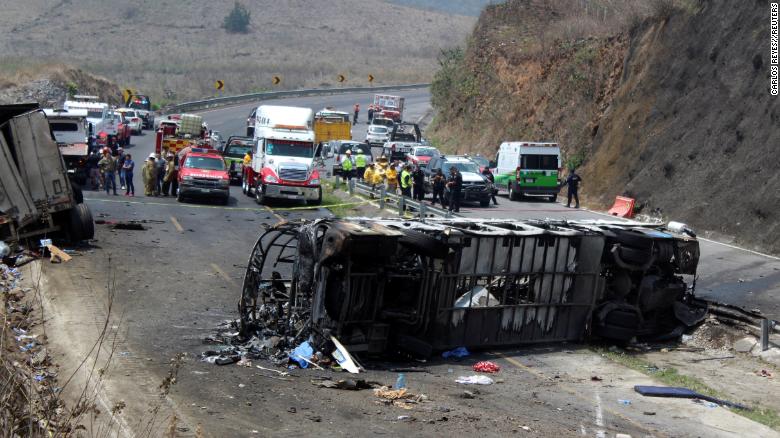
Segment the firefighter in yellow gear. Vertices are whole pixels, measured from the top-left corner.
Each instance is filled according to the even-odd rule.
[[[398,178],[397,171],[393,166],[389,166],[385,172],[386,183],[387,187],[387,191],[390,193],[396,193],[397,188],[397,184]]]

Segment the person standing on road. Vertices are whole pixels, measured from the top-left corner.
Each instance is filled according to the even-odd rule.
[[[374,167],[373,163],[369,163],[362,177],[366,183],[371,185],[372,187],[372,192],[375,188],[375,178]]]
[[[97,151],[93,151],[89,156],[87,160],[87,166],[89,174],[92,190],[99,190],[101,177],[99,168],[98,164],[100,157]]]
[[[569,208],[573,197],[576,203],[574,208],[580,208],[579,201],[578,192],[579,184],[581,183],[582,179],[576,172],[575,168],[571,168],[569,175],[566,181],[567,186],[568,190],[567,203],[567,208]]]
[[[363,152],[363,149],[357,149],[357,155],[355,158],[356,177],[359,181],[363,179],[363,175],[365,171],[367,163],[367,159]]]
[[[144,192],[145,196],[155,196],[155,191],[156,183],[158,179],[157,176],[157,170],[156,159],[154,154],[150,154],[144,165],[142,170],[142,174],[144,186]]]
[[[368,118],[368,123],[370,124],[372,121],[373,120],[374,108],[373,104],[370,104],[368,108],[367,114]]]
[[[424,183],[425,175],[420,166],[417,166],[412,174],[413,184],[413,199],[420,201],[423,201],[425,196]]]
[[[494,205],[498,205],[496,197],[497,190],[495,187],[495,180],[494,176],[488,167],[485,167],[483,171],[482,170],[482,175],[486,178],[489,183],[488,186],[488,190],[490,191],[490,195],[494,204]]]
[[[453,166],[450,169],[450,177],[447,183],[447,187],[450,189],[449,206],[448,208],[450,212],[459,212],[461,198],[462,184],[463,186],[462,176],[457,167]]]
[[[411,167],[410,165],[406,165],[401,173],[401,180],[400,178],[401,190],[402,196],[411,198],[412,196],[411,190],[412,186],[412,180]]]
[[[354,106],[354,115],[353,124],[357,124],[358,122],[358,118],[359,114],[360,106],[357,102]]]
[[[155,183],[155,196],[159,196],[162,192],[163,180],[165,172],[166,162],[163,155],[159,154],[155,154],[155,161],[157,172],[157,179]]]
[[[438,199],[444,209],[444,199],[443,197],[446,181],[445,175],[443,173],[440,167],[436,172],[432,179],[433,198],[431,202],[432,205],[435,205],[437,200]]]
[[[342,173],[343,181],[346,183],[352,179],[353,173],[353,163],[351,155],[351,150],[347,150],[346,153],[344,160],[343,158],[341,173]]]
[[[122,147],[119,147],[117,150],[118,155],[117,158],[117,169],[119,174],[120,190],[126,190],[125,173],[124,165],[125,157],[125,153]]]
[[[388,193],[395,194],[397,190],[398,184],[397,185],[398,179],[398,175],[394,164],[390,164],[392,165],[388,166],[385,172],[386,184],[386,189]]]
[[[116,162],[109,152],[104,152],[103,157],[98,164],[100,168],[102,174],[104,178],[104,187],[108,196],[110,188],[113,190],[113,194],[117,196],[117,191],[115,178],[116,166]]]
[[[166,163],[164,169],[162,192],[163,196],[177,196],[178,186],[175,158],[173,154],[169,153],[166,158]]]
[[[243,159],[243,165],[244,167],[248,167],[251,166],[252,160],[252,150],[248,150],[245,155]]]
[[[134,187],[133,176],[135,162],[132,159],[131,154],[126,154],[122,169],[124,171],[126,186],[126,196],[134,197]]]

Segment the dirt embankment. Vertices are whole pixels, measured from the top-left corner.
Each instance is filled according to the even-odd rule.
[[[643,212],[692,224],[699,231],[735,237],[737,242],[774,253],[780,252],[780,178],[775,171],[780,130],[776,128],[780,114],[779,100],[769,95],[768,23],[769,6],[767,1],[731,2],[726,0],[656,1],[646,10],[608,9],[609,2],[604,2],[604,14],[599,16],[599,2],[590,2],[592,10],[578,10],[575,3],[562,1],[511,0],[507,4],[490,7],[483,13],[465,52],[449,57],[450,66],[439,73],[433,91],[439,115],[434,123],[433,136],[446,150],[475,150],[493,157],[501,140],[558,140],[565,148],[567,164],[580,165],[585,182],[583,189],[587,203],[604,209],[618,194],[634,196]]]
[[[9,104],[27,102],[38,102],[43,106],[60,106],[69,94],[95,95],[112,104],[119,104],[121,100],[121,92],[118,86],[107,79],[87,73],[82,70],[63,64],[45,64],[24,67],[11,73],[4,73],[0,70],[0,104]]]

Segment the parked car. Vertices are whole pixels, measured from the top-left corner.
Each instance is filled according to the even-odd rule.
[[[391,161],[407,161],[407,157],[412,151],[414,147],[422,146],[421,144],[416,142],[405,142],[395,141],[385,143],[382,149],[382,155],[384,155]]]
[[[374,117],[371,122],[370,125],[386,126],[391,131],[395,123],[392,119],[380,117]]]
[[[441,154],[439,152],[435,147],[429,146],[414,146],[411,150],[407,155],[407,161],[408,163],[422,168],[426,167],[432,158]]]
[[[448,156],[440,155],[431,159],[427,167],[423,169],[426,179],[426,192],[432,192],[432,186],[431,181],[434,174],[441,169],[445,176],[449,177],[450,168],[455,167],[460,171],[463,181],[463,186],[461,192],[461,202],[478,202],[481,207],[485,207],[489,206],[492,189],[487,180],[480,172],[478,165],[467,156]],[[445,204],[449,203],[451,194],[449,190],[445,190],[444,197]]]
[[[140,116],[136,110],[128,108],[121,108],[116,111],[122,113],[131,131],[131,134],[139,135],[142,133],[143,125],[143,120]]]
[[[390,128],[382,125],[370,125],[367,130],[366,141],[370,146],[380,146],[389,141]]]
[[[118,111],[113,111],[113,114],[116,121],[116,139],[117,145],[124,146],[130,145],[131,141],[132,131],[127,119],[124,114]]]
[[[476,163],[479,167],[480,172],[484,171],[485,168],[490,168],[490,160],[478,154],[476,155],[467,155],[472,161]]]
[[[365,155],[367,164],[373,162],[371,151],[366,147],[365,143],[361,143],[356,141],[346,140],[334,140],[327,143],[334,155],[333,165],[332,167],[334,176],[335,175],[341,174],[342,163],[346,158],[348,149],[350,151],[353,159],[362,151],[363,155]]]
[[[254,133],[254,130],[256,122],[256,115],[257,107],[254,107],[247,118],[246,132],[246,136],[249,137],[253,137]]]

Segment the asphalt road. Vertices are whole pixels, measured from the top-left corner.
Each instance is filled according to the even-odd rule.
[[[191,359],[207,348],[200,340],[222,321],[237,318],[236,307],[248,255],[262,228],[283,220],[309,219],[330,214],[325,208],[304,209],[302,204],[288,203],[260,206],[233,186],[228,207],[205,202],[182,204],[171,198],[144,198],[139,167],[153,149],[154,136],[148,131],[128,149],[137,163],[135,199],[88,191],[84,195],[96,219],[149,220],[146,231],[115,230],[97,224],[97,251],[83,268],[97,289],[109,278],[116,284],[116,305],[123,316],[123,338],[118,368],[148,368],[161,377],[168,371],[167,360],[183,350]],[[550,379],[527,372],[527,357],[521,352],[501,360],[504,367],[516,369],[505,377],[508,384],[485,389],[477,400],[463,400],[447,382],[451,383],[450,373],[469,373],[469,366],[431,362],[431,376],[414,377],[416,388],[434,398],[433,411],[413,414],[436,427],[397,420],[404,412],[366,403],[366,396],[316,388],[307,381],[312,375],[304,374],[293,383],[275,381],[251,369],[233,366],[223,368],[189,359],[172,394],[180,412],[191,426],[200,422],[211,436],[247,436],[254,430],[263,435],[313,435],[327,429],[326,436],[375,434],[412,435],[485,433],[492,436],[506,436],[530,420],[540,436],[579,434],[581,428],[587,428],[591,437],[593,428],[642,436],[661,430],[668,434],[673,430],[642,417],[641,411],[623,413],[602,405],[597,392],[595,409],[592,388],[580,387],[588,376],[572,382],[571,392],[552,391]],[[756,307],[780,320],[780,313],[772,297],[780,293],[780,261],[714,243],[702,242],[699,294]],[[603,215],[544,202],[512,202],[499,197],[499,206],[486,209],[466,207],[461,212],[469,217],[600,219]],[[246,117],[253,103],[201,112],[211,127],[226,136],[244,134]],[[353,94],[287,99],[273,103],[322,109],[326,104],[348,112],[357,101],[366,109],[370,96]],[[406,93],[407,119],[414,120],[429,108],[429,95],[425,90]],[[362,121],[352,131],[358,140],[365,134],[365,113],[361,113]],[[394,373],[376,372],[368,377],[392,383]],[[516,404],[507,402],[521,396],[528,402],[519,416]],[[155,388],[139,388],[139,394],[153,395]],[[616,400],[625,394],[613,394]]]

